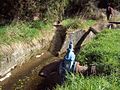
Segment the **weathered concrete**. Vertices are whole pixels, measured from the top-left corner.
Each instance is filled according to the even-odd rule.
[[[0,66],[0,76],[2,77],[6,74],[17,65],[21,65],[25,62],[31,58],[31,56],[35,54],[35,53],[48,46],[50,46],[49,49],[49,51],[53,54],[57,56],[58,55],[64,52],[65,52],[68,47],[68,45],[70,41],[70,39],[72,40],[75,48],[80,48],[81,46],[82,45],[91,40],[95,35],[95,33],[99,32],[104,28],[106,24],[103,23],[92,27],[94,29],[92,30],[84,31],[79,29],[77,30],[65,30],[67,29],[60,25],[57,26],[56,31],[53,32],[48,35],[45,33],[43,37],[43,38],[34,39],[30,42],[22,42],[16,43],[9,45],[0,45],[0,61],[1,59]]]
[[[74,48],[77,43],[85,33],[85,31],[78,29],[79,30],[69,31],[71,32],[68,31],[66,35],[65,41],[60,51],[60,53],[61,53],[65,52],[68,47],[70,40],[73,42]]]
[[[55,55],[57,56],[61,54],[66,51],[67,47],[68,49],[68,45],[71,39],[72,43],[73,41],[74,48],[82,46],[80,45],[83,44],[91,40],[95,35],[94,33],[96,32],[91,31],[87,30],[89,31],[80,30],[82,29],[74,30],[68,30],[66,31],[65,29],[61,28],[61,30],[57,30],[56,33],[55,38],[54,36],[53,40],[51,44],[50,51],[51,52]],[[80,42],[82,43],[77,43]]]
[[[2,77],[6,74],[12,69],[18,65],[21,65],[28,60],[35,54],[39,51],[43,49],[43,48],[47,48],[49,45],[54,35],[53,31],[51,34],[51,32],[49,33],[50,35],[45,34],[46,37],[44,37],[44,34],[42,38],[38,38],[31,40],[33,41],[27,42],[22,42],[16,43],[9,45],[5,44],[7,45],[0,45],[0,77]],[[49,35],[49,39],[48,37]]]
[[[66,31],[68,30],[61,25],[55,25],[55,29],[56,28],[55,34],[51,42],[51,44],[49,50],[53,55],[58,56],[58,52],[60,51],[62,47],[64,42],[65,42],[65,39],[67,34]]]

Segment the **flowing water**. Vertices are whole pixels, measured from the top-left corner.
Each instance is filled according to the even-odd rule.
[[[60,79],[58,76],[58,73],[53,73],[50,77],[46,79],[42,77],[39,76],[39,71],[45,66],[55,61],[62,59],[63,56],[56,57],[46,50],[47,51],[40,51],[41,53],[38,52],[37,55],[31,57],[31,59],[27,62],[22,65],[23,66],[18,66],[13,70],[11,72],[11,76],[3,81],[4,82],[0,82],[0,89],[5,90],[52,90],[55,86],[55,85],[59,83]],[[75,42],[77,46],[75,47],[81,46],[81,45],[86,38],[89,39],[94,38],[92,37],[86,37],[89,36],[89,31],[88,30],[88,34],[81,31],[77,31],[76,33],[72,33],[74,37],[73,43],[74,42]],[[59,42],[61,41],[61,43],[58,50],[56,46],[59,44],[57,39],[61,39],[60,38],[60,37],[55,38],[55,41],[53,38],[53,43],[51,44],[54,44],[50,46],[53,46],[50,51],[52,52],[57,51],[59,52],[62,47],[62,49],[66,50],[65,49],[64,46],[68,46],[69,36],[71,34],[68,34],[68,39],[67,37],[66,41],[62,41],[64,39],[61,38],[62,40],[59,40]],[[64,38],[66,38],[66,35],[63,35]],[[58,35],[60,33],[57,33],[57,37]],[[93,34],[91,35],[90,33],[90,36],[94,35]],[[64,44],[66,45],[64,45],[62,44]],[[63,45],[63,49],[62,46]],[[62,34],[61,35],[62,37]]]
[[[25,63],[20,67],[21,66],[16,67],[12,72],[11,70],[11,76],[2,82],[0,82],[0,84],[2,88],[2,90],[45,90],[43,89],[49,85],[46,85],[50,83],[52,82],[49,82],[51,79],[49,78],[49,81],[47,81],[47,83],[45,86],[46,81],[45,83],[46,80],[38,75],[40,70],[42,69],[42,67],[50,63],[50,62],[54,62],[55,60],[59,60],[59,58],[57,57],[55,57],[48,52],[47,51],[43,51],[42,54],[39,54],[40,57],[33,56],[30,61]],[[45,81],[44,82],[44,83],[41,82]]]

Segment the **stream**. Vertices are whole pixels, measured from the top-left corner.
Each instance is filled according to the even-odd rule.
[[[59,60],[59,57],[55,57],[47,51],[43,51],[42,53],[43,54],[39,53],[35,56],[31,57],[31,59],[27,62],[25,63],[21,66],[16,67],[15,69],[11,71],[11,76],[3,81],[4,82],[0,82],[0,83],[2,90],[46,90],[47,87],[49,87],[49,85],[51,82],[52,78],[56,77],[53,74],[53,77],[49,78],[49,82],[47,79],[47,85],[45,81],[46,81],[46,80],[38,75],[40,70],[42,69],[42,67],[48,64],[57,60]],[[41,55],[40,57],[37,57],[37,55]],[[53,80],[55,80],[54,78]]]
[[[61,53],[59,56],[54,54],[57,52],[51,54],[50,52],[46,50],[42,50],[35,55],[31,57],[29,61],[25,62],[22,66],[18,66],[14,69],[11,72],[11,76],[5,79],[4,81],[0,82],[0,90],[53,90],[53,87],[54,89],[57,83],[58,85],[60,80],[57,73],[53,73],[50,77],[46,79],[42,77],[39,76],[39,73],[42,68],[47,65],[53,62],[58,61],[62,59],[64,54]],[[76,31],[76,33],[72,33],[74,36],[75,47],[75,51],[78,53],[82,43],[85,41],[89,41],[89,39],[91,39],[95,36],[94,32],[92,31],[93,33],[91,33],[91,30],[89,30],[86,32],[84,32],[80,30],[81,31]],[[68,34],[68,36],[65,36],[62,32],[61,36],[58,35],[61,33],[57,33],[57,34],[54,38],[56,39],[54,40],[53,38],[53,42],[54,41],[52,46],[53,46],[50,51],[52,52],[56,51],[60,51],[61,48],[65,51],[66,50],[65,47],[62,48],[62,45],[64,46],[68,46],[67,43],[68,43],[69,35],[71,34]],[[65,39],[60,38],[62,39],[58,41],[56,38],[56,36],[60,39],[59,37],[65,37],[63,38],[68,37],[67,41],[61,41]],[[57,42],[61,42],[61,44],[60,44]],[[59,44],[59,48],[58,49],[58,44]],[[64,45],[62,44],[66,44],[66,45]]]

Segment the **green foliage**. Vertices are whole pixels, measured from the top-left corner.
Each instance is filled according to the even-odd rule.
[[[52,24],[49,22],[46,23],[42,21],[38,20],[36,21],[31,22],[31,27],[33,27],[40,30],[51,30],[52,28]]]
[[[74,19],[69,18],[71,19],[66,19],[62,21],[63,26],[64,26],[69,29],[69,28],[72,29],[76,29],[80,28],[83,29],[87,29],[91,26],[97,22],[94,20],[82,20],[78,18],[72,18]]]
[[[65,84],[66,85],[60,86],[58,85],[56,89],[54,90],[119,90],[120,86],[119,82],[120,84],[120,77],[118,76],[110,75],[112,76],[96,76],[86,77],[86,78],[81,76],[75,75],[77,76],[72,75],[70,76],[69,74],[68,79]]]
[[[87,63],[88,65],[92,64],[96,64],[97,66],[97,70],[107,73],[111,73],[111,74],[107,76],[108,75],[102,76],[95,76],[85,77],[77,75],[74,76],[73,74],[67,76],[67,80],[65,84],[62,86],[57,86],[56,90],[119,90],[120,86],[120,46],[120,29],[116,30],[112,29],[114,30],[105,30],[101,33],[97,35],[94,39],[85,46],[83,47],[81,51],[77,57],[77,61],[78,59],[82,64],[86,64]]]
[[[71,19],[67,19],[62,21],[63,26],[67,27],[65,28],[70,28],[75,29],[79,28],[80,25],[79,24],[80,20]]]
[[[0,42],[6,41],[7,39],[7,38],[5,34],[6,34],[6,30],[5,27],[0,27]]]
[[[91,26],[96,23],[96,21],[91,19],[92,20],[86,20],[84,24],[87,26]]]
[[[70,1],[71,0],[55,0],[57,1],[53,0],[51,0],[47,3],[47,7],[46,16],[45,14],[46,18],[47,18],[51,21],[52,20],[63,20],[63,16],[66,8]]]
[[[119,40],[120,36],[120,30],[116,30],[112,29],[114,30],[106,30],[99,34],[98,34],[96,38],[91,41],[93,42],[88,43],[81,51],[77,57],[77,58],[80,62],[84,64],[87,63],[89,65],[93,64],[97,65],[97,69],[99,72],[110,73],[114,71],[114,72],[118,72],[119,74],[120,68],[120,38]]]
[[[96,16],[95,11],[99,11],[95,8],[97,8],[97,3],[98,5],[99,1],[104,2],[104,0],[25,0],[27,1],[23,0],[9,0],[5,1],[1,1],[1,18],[5,19],[3,18],[5,17],[9,17],[9,20],[17,19],[24,20],[24,19],[28,20],[32,20],[35,15],[36,17],[36,15],[42,20],[44,20],[44,18],[48,20],[53,21],[59,19],[59,20],[63,20],[63,18],[71,16],[81,15],[85,16],[83,15],[90,14],[87,16],[90,16],[94,18]],[[110,0],[113,4],[113,6],[119,10],[120,10],[120,0]],[[83,14],[80,14],[82,10]],[[88,8],[89,9],[86,9],[84,8]],[[87,7],[86,6],[87,4]]]
[[[7,44],[18,41],[29,41],[33,39],[34,38],[39,35],[39,30],[34,28],[31,28],[31,27],[29,23],[19,22],[15,22],[17,23],[11,23],[13,24],[4,27],[0,27],[0,43],[3,44],[7,43]]]

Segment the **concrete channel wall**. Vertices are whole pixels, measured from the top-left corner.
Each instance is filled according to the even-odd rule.
[[[50,45],[49,51],[53,53],[53,52],[57,51],[55,52],[61,54],[64,52],[65,52],[68,47],[69,41],[70,43],[70,37],[73,42],[75,48],[76,44],[77,46],[81,46],[81,44],[83,44],[87,42],[92,39],[95,35],[92,31],[89,30],[87,31],[80,30],[80,29],[72,31],[67,30],[64,28],[58,28],[63,30],[64,31],[58,30],[57,30],[53,33],[50,34],[49,38],[48,40],[48,36],[46,39],[35,39],[28,43],[23,42],[17,43],[10,45],[2,45],[0,48],[1,53],[0,60],[0,77],[2,77],[6,74],[12,69],[16,66],[19,65],[21,65],[28,60],[30,60],[31,55],[32,56],[39,51],[45,47],[49,45]],[[81,41],[82,39],[82,43],[78,43]]]
[[[84,44],[91,40],[93,37],[95,37],[95,34],[92,31],[89,31],[89,30],[87,31],[80,30],[79,29],[72,32],[68,32],[65,39],[65,41],[60,51],[60,53],[62,53],[66,51],[66,49],[68,48],[69,43],[71,41],[73,42],[74,48],[79,47]],[[80,44],[79,42],[81,42]],[[86,36],[85,35],[86,35]],[[84,36],[85,36],[85,37]],[[84,37],[84,38],[83,38]],[[78,45],[77,44],[78,44]],[[77,45],[77,46],[76,46]]]
[[[16,43],[9,45],[8,44],[4,45],[0,45],[0,78],[4,77],[9,71],[18,65],[20,66],[27,61],[30,60],[31,56],[35,55],[36,53],[40,52],[40,50],[44,49],[42,48],[47,48],[49,45],[54,35],[54,33],[50,33],[50,34],[49,38],[43,38],[45,37],[41,38],[34,39],[30,42],[22,42]],[[46,35],[47,37],[47,34]]]

